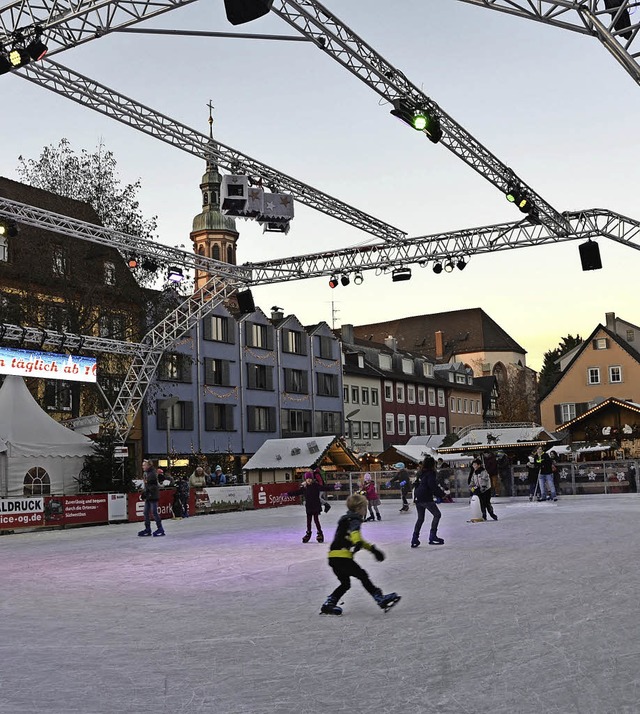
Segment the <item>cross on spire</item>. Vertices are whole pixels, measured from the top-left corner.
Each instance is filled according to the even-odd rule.
[[[208,121],[209,125],[209,134],[210,138],[213,138],[213,129],[212,131],[213,123],[213,119],[212,112],[214,108],[213,104],[211,99],[207,105],[209,109],[209,117]]]

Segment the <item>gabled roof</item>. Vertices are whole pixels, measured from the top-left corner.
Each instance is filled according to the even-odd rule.
[[[558,385],[570,371],[575,363],[586,349],[591,345],[593,340],[598,332],[602,331],[637,362],[640,364],[640,353],[614,332],[610,330],[602,324],[598,324],[587,339],[581,344],[555,384],[541,397],[541,401],[549,397]]]
[[[470,431],[452,446],[438,449],[439,453],[473,451],[486,451],[525,446],[533,447],[557,440],[541,426],[529,426],[527,427],[488,428],[479,428]]]
[[[307,469],[328,455],[335,464],[340,466],[359,467],[357,459],[353,457],[338,436],[329,435],[327,436],[278,439],[267,440],[247,462],[242,469],[248,471],[262,469]]]
[[[613,397],[609,397],[574,419],[559,426],[557,430],[562,431],[567,429],[589,418],[598,412],[608,407],[613,406],[638,414],[640,414],[640,404],[623,400]]]
[[[358,337],[365,340],[370,337],[374,340],[380,342],[390,335],[395,337],[400,348],[432,356],[436,353],[435,335],[439,330],[443,333],[445,358],[453,354],[461,354],[485,351],[508,351],[526,354],[525,350],[504,330],[479,307],[461,310],[401,318],[394,320],[357,326],[353,328]]]

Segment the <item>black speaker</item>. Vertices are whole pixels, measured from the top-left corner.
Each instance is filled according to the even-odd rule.
[[[587,241],[579,246],[580,257],[583,271],[601,269],[602,265],[598,243],[591,241]]]
[[[252,313],[256,310],[251,290],[248,289],[242,292],[238,292],[236,296],[237,298],[238,306],[240,311],[243,315]]]
[[[227,18],[231,24],[236,25],[243,24],[254,20],[268,13],[272,6],[274,0],[225,0],[225,9]]]

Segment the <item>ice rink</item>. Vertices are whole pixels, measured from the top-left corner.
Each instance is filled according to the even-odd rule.
[[[214,714],[327,714],[338,712],[545,714],[627,714],[640,712],[639,553],[640,498],[636,495],[563,497],[558,503],[531,504],[523,500],[494,499],[498,522],[470,523],[467,502],[441,505],[443,546],[427,546],[428,526],[418,549],[408,547],[415,514],[399,514],[399,501],[382,501],[382,521],[363,525],[363,535],[388,555],[380,564],[366,551],[356,557],[384,592],[397,591],[403,600],[385,615],[357,582],[345,596],[343,617],[319,616],[320,605],[337,583],[325,560],[329,543],[301,543],[305,519],[303,506],[204,516],[166,523],[165,538],[137,538],[138,523],[1,536],[0,555],[3,576],[0,713],[5,714],[91,714],[188,712]],[[321,519],[328,542],[345,503],[338,503]]]

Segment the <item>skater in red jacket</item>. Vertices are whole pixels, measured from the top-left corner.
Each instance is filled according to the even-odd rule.
[[[367,499],[369,513],[369,517],[365,521],[370,521],[381,520],[381,516],[378,508],[381,503],[375,484],[370,473],[365,473],[362,488],[363,493]]]
[[[302,539],[302,542],[307,543],[311,537],[311,528],[312,518],[315,523],[317,532],[316,540],[320,543],[324,542],[324,538],[319,518],[322,508],[320,497],[321,491],[328,491],[332,486],[322,485],[317,481],[312,471],[306,471],[304,477],[304,481],[299,489],[293,490],[286,493],[290,496],[304,495],[307,520],[307,529],[305,534]]]

